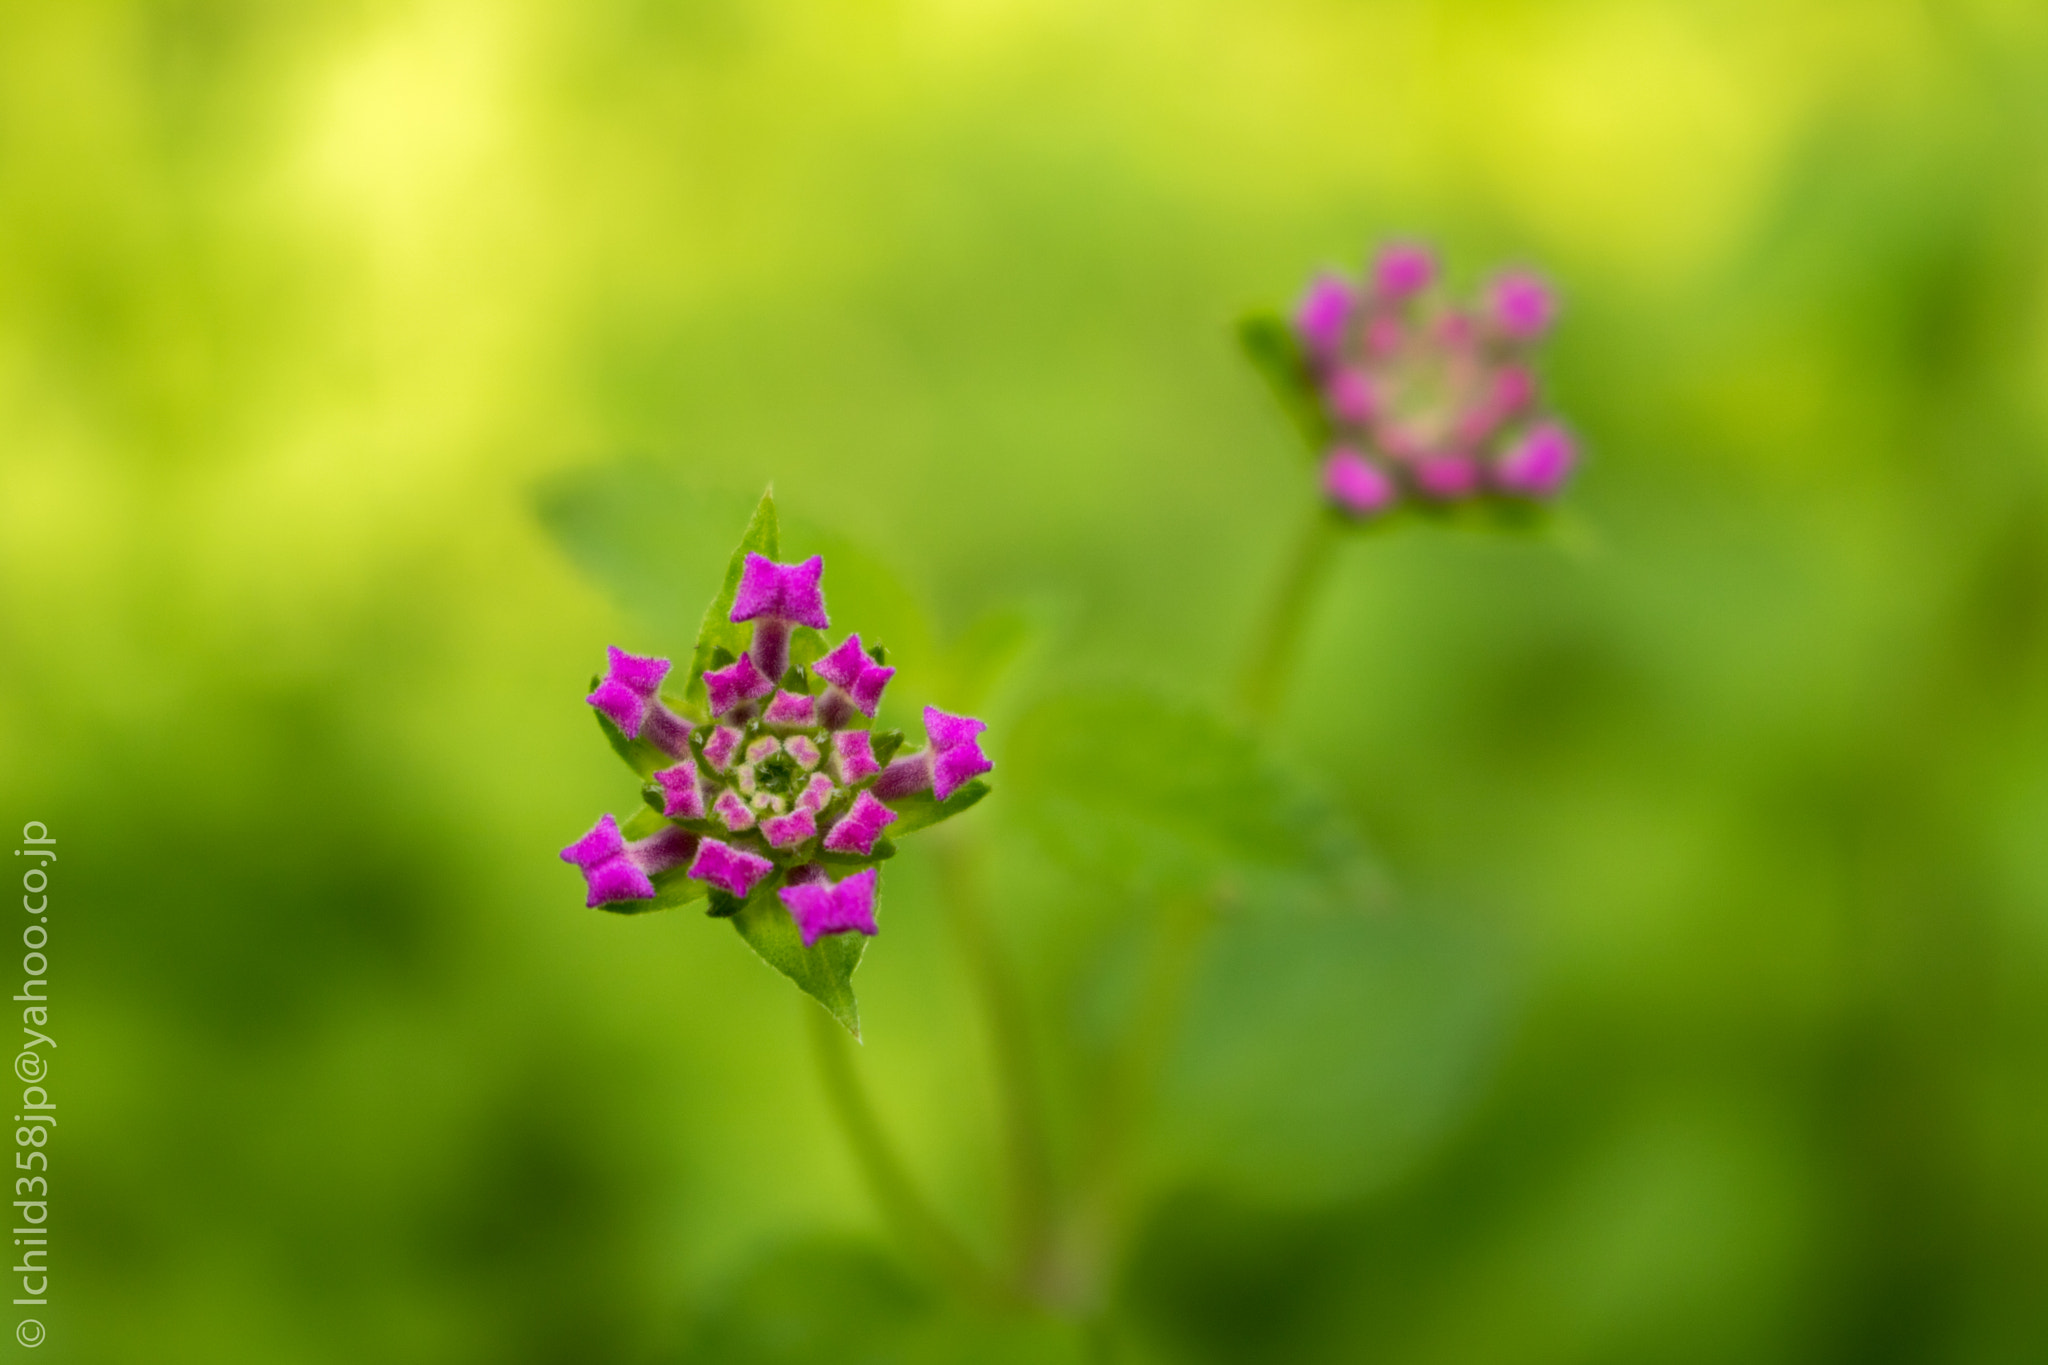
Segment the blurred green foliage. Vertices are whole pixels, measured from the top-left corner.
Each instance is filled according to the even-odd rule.
[[[0,807],[55,830],[53,1292],[46,1362],[1063,1361],[2035,1361],[2048,1351],[2048,238],[2048,13],[2023,0],[1462,0],[1101,7],[999,0],[878,5],[599,0],[530,4],[81,0],[0,10]],[[999,786],[966,846],[1028,1003],[1058,1187],[1097,1192],[1050,1232],[1045,1315],[958,1305],[885,1235],[821,1100],[790,991],[695,910],[630,919],[587,912],[554,851],[622,799],[579,696],[605,645],[680,651],[750,499],[772,478],[801,549],[827,548],[832,607],[890,646],[906,707],[984,687]],[[1575,502],[1597,534],[1581,552],[1426,528],[1346,545],[1264,759],[1370,841],[1392,892],[1361,916],[1247,899],[1194,938],[1171,888],[1118,888],[1047,856],[1042,819],[999,784],[1035,709],[1106,686],[1219,702],[1311,496],[1286,420],[1236,351],[1231,321],[1393,231],[1436,235],[1458,271],[1516,258],[1552,271],[1567,303],[1549,379],[1591,456]],[[860,971],[865,1075],[884,1123],[940,1208],[988,1255],[1006,1237],[997,1103],[934,842],[892,860],[885,936]],[[1145,1031],[1159,943],[1189,945],[1187,998]]]

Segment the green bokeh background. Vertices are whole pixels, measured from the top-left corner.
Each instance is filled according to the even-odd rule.
[[[161,4],[0,5],[0,816],[57,832],[51,1340],[0,1356],[78,1362],[1284,1361],[1497,1362],[2041,1361],[2048,1347],[2048,11],[2027,0],[1085,5],[1074,1]],[[1231,350],[1230,321],[1394,231],[1432,236],[1466,280],[1497,259],[1541,263],[1567,302],[1548,377],[1588,452],[1573,537],[1537,542],[1419,530],[1347,544],[1315,612],[1275,743],[1372,841],[1389,893],[1307,935],[1236,922],[1211,937],[1115,1222],[1061,1313],[990,1315],[954,1303],[886,1233],[818,1093],[798,999],[717,924],[589,913],[554,850],[633,795],[578,698],[605,645],[680,650],[751,498],[771,478],[800,543],[854,546],[922,606],[891,660],[942,677],[946,643],[993,609],[1035,621],[1036,644],[987,701],[996,760],[1042,696],[1110,681],[1220,702],[1309,504],[1310,476],[1273,404]],[[996,1246],[1004,1215],[987,1041],[939,893],[946,858],[974,859],[1027,997],[1063,1175],[1129,1004],[1148,911],[1049,860],[1022,803],[1002,789],[962,828],[907,844],[861,975],[866,1083],[918,1179],[976,1248]],[[835,615],[892,598],[832,568]]]

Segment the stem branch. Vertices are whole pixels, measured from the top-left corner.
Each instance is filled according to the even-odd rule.
[[[1054,1194],[1043,1101],[1033,1064],[1026,1006],[1021,989],[989,923],[975,870],[974,849],[958,836],[944,841],[939,851],[946,902],[985,1013],[993,1055],[1010,1188],[1013,1270],[1026,1292],[1035,1286],[1050,1250]]]
[[[1239,700],[1246,714],[1255,725],[1267,724],[1278,704],[1293,667],[1310,608],[1327,570],[1339,529],[1337,520],[1328,510],[1318,506],[1299,544],[1289,572],[1263,621],[1263,626],[1240,681]]]
[[[921,1195],[883,1131],[854,1068],[851,1042],[835,1019],[806,1001],[802,1007],[809,1020],[815,1056],[830,1108],[852,1150],[872,1195],[894,1230],[943,1277],[963,1294],[990,1304],[1007,1304],[1015,1299],[941,1219]]]

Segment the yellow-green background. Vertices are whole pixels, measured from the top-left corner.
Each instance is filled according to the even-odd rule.
[[[2026,0],[1361,4],[931,0],[927,3],[11,3],[0,14],[0,815],[54,826],[54,1299],[41,1359],[83,1362],[641,1362],[816,1359],[1502,1362],[2039,1361],[2048,1347],[2048,10]],[[946,633],[1010,604],[1041,622],[1040,646],[993,707],[992,751],[1037,689],[1109,677],[1220,699],[1311,496],[1286,426],[1229,347],[1229,322],[1394,231],[1436,238],[1463,280],[1500,258],[1541,264],[1566,300],[1548,377],[1589,456],[1573,499],[1587,531],[1562,547],[1421,531],[1349,545],[1314,619],[1279,741],[1368,831],[1415,934],[1356,990],[1408,1001],[1303,1040],[1305,1066],[1369,1054],[1384,1078],[1276,1151],[1256,1123],[1164,1124],[1099,1292],[1104,1328],[961,1316],[895,1256],[817,1095],[793,992],[697,914],[623,920],[587,912],[555,849],[634,796],[579,701],[604,645],[677,650],[752,493],[771,478],[789,515],[890,565]],[[978,1246],[1001,1224],[984,1044],[920,843],[907,843],[860,985],[873,1093],[920,1177]],[[1118,907],[1051,874],[1002,790],[973,817],[1056,1095],[1115,1007]]]

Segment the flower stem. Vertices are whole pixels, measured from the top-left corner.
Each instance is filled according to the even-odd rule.
[[[975,848],[962,837],[946,838],[939,850],[943,895],[986,1017],[999,1096],[1010,1197],[1013,1270],[1023,1290],[1036,1289],[1050,1251],[1054,1194],[1043,1101],[1033,1064],[1027,1013],[1020,987],[989,923],[977,873]]]
[[[1170,1056],[1188,994],[1215,911],[1209,896],[1168,897],[1158,908],[1150,950],[1132,1016],[1103,1077],[1093,1139],[1089,1149],[1081,1218],[1090,1261],[1100,1261],[1121,1235],[1127,1214],[1125,1182],[1135,1141]]]
[[[962,1294],[993,1306],[1013,1303],[1014,1295],[945,1224],[918,1191],[882,1129],[855,1070],[851,1041],[833,1017],[804,1001],[820,1076],[832,1111],[883,1214],[899,1236],[943,1278]]]
[[[1239,701],[1247,717],[1257,726],[1268,723],[1282,696],[1294,664],[1309,611],[1328,568],[1339,528],[1337,520],[1327,509],[1317,507],[1299,544],[1292,564],[1263,620],[1263,627],[1240,680]]]

